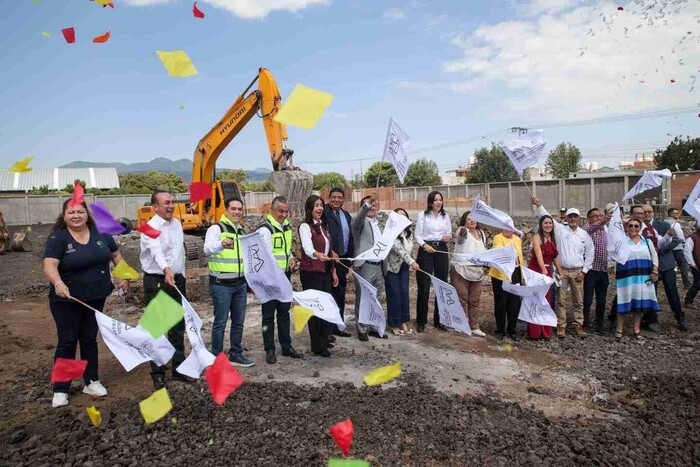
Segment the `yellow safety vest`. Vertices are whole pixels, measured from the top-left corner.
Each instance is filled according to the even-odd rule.
[[[244,265],[241,253],[241,249],[239,237],[243,234],[241,227],[235,225],[223,214],[217,225],[221,228],[219,239],[230,238],[234,240],[233,244],[231,248],[224,248],[220,253],[209,255],[208,265],[211,275],[220,279],[228,279],[244,277]]]
[[[289,259],[291,255],[292,245],[292,228],[287,218],[284,223],[285,224],[280,225],[269,212],[267,218],[267,221],[262,225],[265,227],[271,232],[272,252],[277,264],[285,271],[287,271],[289,267]]]

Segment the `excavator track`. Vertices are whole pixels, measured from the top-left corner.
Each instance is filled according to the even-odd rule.
[[[277,194],[283,196],[288,200],[291,214],[296,217],[303,216],[304,210],[304,204],[306,200],[311,193],[313,188],[313,174],[300,170],[283,170],[270,173],[269,180]]]

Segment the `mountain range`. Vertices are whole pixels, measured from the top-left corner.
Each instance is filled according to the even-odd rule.
[[[103,167],[113,167],[117,169],[118,174],[137,173],[145,173],[153,170],[161,172],[169,172],[174,173],[189,182],[192,171],[192,161],[189,159],[184,159],[172,160],[168,158],[160,157],[147,162],[129,163],[131,164],[116,162],[102,162],[74,161],[64,165],[60,168],[83,168],[90,167],[94,168]],[[257,168],[252,170],[245,170],[250,181],[266,181],[272,170],[265,168]],[[220,167],[219,170],[227,170]]]

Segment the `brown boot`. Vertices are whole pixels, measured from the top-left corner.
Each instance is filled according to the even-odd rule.
[[[575,329],[578,336],[578,337],[582,338],[586,338],[588,335],[583,326],[578,324],[576,324]]]
[[[565,325],[558,325],[557,328],[557,337],[561,339],[566,338]]]

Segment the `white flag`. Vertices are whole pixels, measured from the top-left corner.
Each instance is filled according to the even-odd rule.
[[[529,297],[523,298],[518,316],[518,320],[524,321],[529,323],[554,327],[557,326],[557,317],[548,302],[545,299],[544,303],[537,297]]]
[[[207,349],[201,335],[202,321],[187,299],[180,293],[184,312],[184,318],[187,336],[191,346],[191,351],[187,358],[177,367],[176,371],[196,379],[200,377],[202,371],[213,364],[215,360],[215,356]]]
[[[371,248],[352,259],[355,260],[382,261],[387,257],[393,245],[395,240],[404,229],[411,225],[411,221],[406,217],[396,212],[391,211],[381,236],[377,239]]]
[[[467,261],[475,265],[490,267],[494,267],[498,269],[502,272],[510,279],[516,267],[517,259],[517,253],[513,245],[496,248],[477,253],[467,254],[453,254],[454,258],[458,261]]]
[[[651,189],[661,186],[662,178],[671,178],[673,173],[668,169],[659,170],[645,171],[642,177],[623,198],[623,202]]]
[[[339,309],[335,300],[331,294],[318,290],[312,289],[308,289],[302,292],[293,292],[293,298],[299,305],[312,311],[315,316],[327,322],[336,324],[341,331],[345,329],[345,324],[340,314]]]
[[[100,312],[95,312],[97,323],[104,342],[127,372],[144,362],[152,361],[161,366],[165,365],[175,353],[175,349],[165,336],[155,339],[140,325],[134,327],[112,318]]]
[[[354,271],[352,271],[356,281],[354,287],[361,287],[360,301],[358,323],[370,325],[377,328],[379,335],[383,337],[386,325],[386,320],[384,311],[377,297],[377,289],[359,275]]]
[[[518,319],[524,321],[534,324],[553,326],[557,326],[557,318],[546,297],[550,288],[555,281],[551,278],[528,268],[522,268],[526,285],[503,283],[503,289],[508,292],[515,294],[523,298],[520,309]]]
[[[272,300],[278,300],[283,303],[292,302],[292,285],[275,260],[271,252],[264,241],[259,232],[239,237],[244,262],[245,278],[248,284],[262,304]]]
[[[512,140],[501,147],[512,163],[518,173],[522,176],[523,172],[529,167],[537,164],[544,151],[546,143],[543,134],[543,130],[537,130],[524,133],[522,133]]]
[[[405,177],[410,163],[411,149],[410,140],[408,136],[391,117],[390,119],[382,160],[390,162],[394,167],[400,181],[403,183]]]
[[[521,237],[523,236],[523,232],[515,228],[512,218],[503,212],[493,208],[482,202],[478,194],[471,208],[470,219],[483,224],[497,228],[511,230]]]
[[[471,329],[463,308],[460,303],[456,289],[449,284],[431,275],[431,279],[434,289],[437,302],[439,315],[441,324],[455,329],[468,335],[472,335]]]
[[[682,209],[686,211],[690,215],[694,217],[700,223],[700,181],[699,179],[694,188],[690,194],[687,200]]]
[[[621,264],[625,264],[627,261],[630,253],[630,249],[628,243],[628,238],[625,232],[621,216],[621,212],[617,203],[616,203],[609,223],[607,227],[607,248],[609,257]]]

